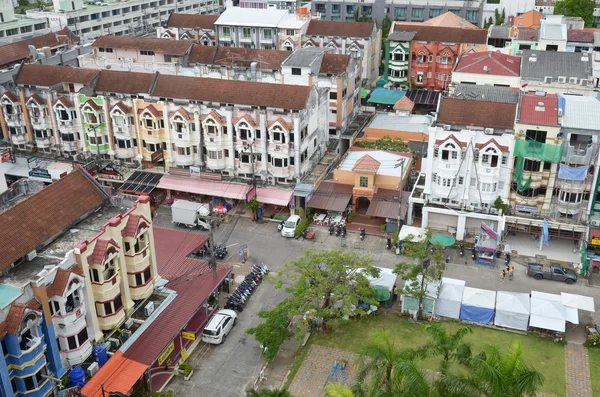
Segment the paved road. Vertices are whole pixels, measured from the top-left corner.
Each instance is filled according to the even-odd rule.
[[[258,374],[263,364],[258,344],[253,337],[244,334],[245,329],[254,326],[260,321],[256,313],[261,309],[271,308],[283,299],[284,292],[273,288],[269,283],[263,283],[254,294],[241,314],[237,325],[222,346],[204,346],[193,353],[191,359],[196,372],[190,381],[186,382],[180,377],[174,378],[168,386],[178,396],[243,397]],[[275,271],[281,268],[289,260],[301,256],[306,249],[335,249],[340,247],[340,239],[329,236],[327,232],[318,230],[316,241],[286,239],[277,234],[277,224],[270,222],[258,225],[243,217],[238,223],[229,240],[230,252],[236,254],[239,244],[249,244],[252,262],[263,262]],[[600,305],[600,288],[589,287],[580,282],[570,286],[563,283],[545,280],[537,281],[526,276],[525,266],[514,262],[515,276],[513,281],[500,281],[499,270],[472,265],[470,257],[466,257],[466,266],[461,258],[461,264],[449,264],[445,276],[466,280],[468,286],[486,289],[525,292],[536,290],[552,293],[570,292],[593,296],[597,306]],[[373,257],[375,266],[391,268],[399,261],[400,257],[385,249],[385,239],[368,235],[364,241],[359,241],[358,234],[349,233],[348,238],[347,249],[362,253],[368,253]],[[168,208],[160,208],[154,220],[155,227],[173,228]],[[588,323],[588,315],[580,312],[580,323]],[[222,233],[225,228],[221,227],[216,236]],[[230,261],[235,262],[235,256]]]

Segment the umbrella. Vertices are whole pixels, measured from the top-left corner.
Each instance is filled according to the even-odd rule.
[[[561,293],[563,305],[567,307],[579,309],[591,312],[595,312],[594,298],[575,294],[563,293],[565,292]]]
[[[390,292],[386,287],[382,286],[376,286],[372,288],[375,290],[376,294],[376,301],[381,302],[389,300],[391,296]]]
[[[430,240],[430,243],[435,244],[439,244],[445,247],[448,247],[454,245],[456,241],[452,236],[444,234],[433,234]]]

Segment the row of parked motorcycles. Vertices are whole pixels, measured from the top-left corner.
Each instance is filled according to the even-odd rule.
[[[253,292],[260,284],[269,271],[267,266],[264,264],[254,264],[251,270],[244,280],[239,284],[234,292],[229,297],[225,305],[225,309],[231,309],[242,313],[246,302],[250,297]]]
[[[226,258],[228,254],[228,250],[225,244],[215,245],[215,255],[216,259],[221,260],[225,259]],[[210,243],[205,244],[207,245],[202,246],[199,250],[194,253],[195,256],[202,258],[206,256],[206,257],[210,257]]]
[[[336,225],[332,224],[329,225],[329,233],[331,237],[335,232],[336,237],[342,236],[340,237],[345,237],[347,232],[345,224],[344,225],[340,223]]]

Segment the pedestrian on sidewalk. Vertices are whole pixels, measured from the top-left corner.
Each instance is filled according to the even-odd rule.
[[[509,280],[512,281],[513,279],[514,270],[514,266],[512,267],[511,267],[508,273],[509,273]]]
[[[500,275],[501,281],[503,282],[505,278],[506,273],[507,272],[503,269]]]

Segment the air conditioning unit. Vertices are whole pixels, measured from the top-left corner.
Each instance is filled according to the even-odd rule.
[[[521,136],[525,136],[525,134],[526,134],[524,130],[519,130],[518,135]]]
[[[148,317],[153,313],[155,309],[154,302],[149,302],[144,308],[144,313],[146,317]]]
[[[451,129],[451,126],[449,125],[443,125],[443,130],[448,131],[452,130]]]
[[[590,222],[592,226],[600,226],[600,220],[593,220]]]
[[[115,338],[108,338],[108,341],[113,348],[116,349],[120,346],[121,343],[119,339]]]
[[[498,212],[499,211],[495,208],[490,208],[489,213],[492,214],[497,214]]]
[[[33,250],[26,255],[27,261],[31,261],[37,257],[37,251],[35,250]]]
[[[494,129],[492,128],[485,128],[484,131],[485,134],[488,135],[492,135],[494,133]]]
[[[86,371],[88,377],[92,377],[97,373],[99,369],[99,365],[98,362],[92,362],[94,363],[90,364]]]
[[[468,211],[472,211],[474,209],[473,206],[469,205],[468,205],[464,208]]]

